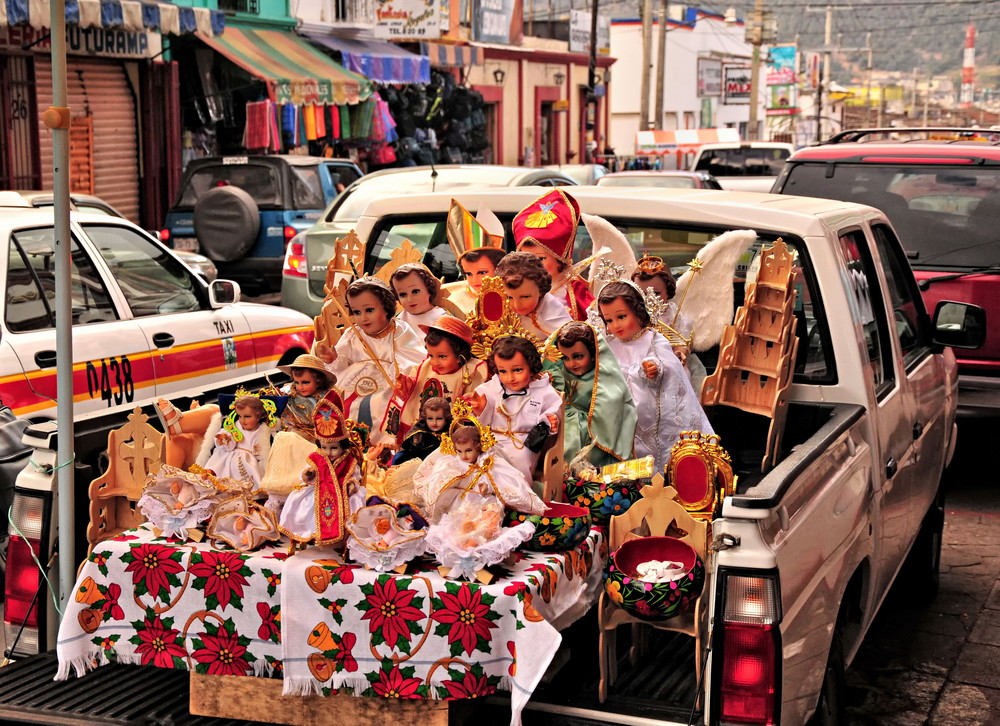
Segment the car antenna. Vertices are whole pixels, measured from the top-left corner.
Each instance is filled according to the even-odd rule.
[[[435,166],[432,157],[431,159],[430,165],[432,170],[431,174],[432,184],[432,192],[436,192],[436,178],[438,177],[438,173]]]

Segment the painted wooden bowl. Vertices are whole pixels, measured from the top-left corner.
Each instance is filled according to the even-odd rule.
[[[636,617],[646,620],[661,620],[670,618],[682,613],[691,607],[701,592],[704,582],[704,566],[696,551],[684,541],[668,536],[653,536],[633,539],[622,544],[610,557],[604,573],[605,592],[611,600]],[[648,582],[638,578],[640,565],[654,561],[665,563],[679,563],[681,567],[669,571],[669,578],[656,582]]]
[[[607,525],[611,517],[622,514],[641,498],[641,488],[651,482],[648,478],[617,480],[610,483],[575,479],[575,477],[567,477],[564,481],[564,490],[567,501],[574,505],[588,507],[594,524]]]
[[[563,503],[548,502],[543,514],[534,514],[511,511],[507,513],[507,526],[514,526],[523,522],[535,523],[536,528],[533,537],[521,546],[528,550],[546,552],[560,552],[572,550],[581,544],[587,537],[591,527],[591,514],[587,508]]]

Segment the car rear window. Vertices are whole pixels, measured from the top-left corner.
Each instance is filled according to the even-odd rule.
[[[911,164],[800,164],[791,165],[781,193],[856,202],[876,207],[886,214],[896,231],[913,267],[930,269],[993,266],[1000,262],[1000,168],[951,167],[930,163],[926,166]]]
[[[715,176],[777,176],[790,154],[787,148],[761,148],[742,147],[738,148],[715,149],[704,152],[700,157],[695,170],[706,171]]]
[[[283,206],[280,180],[274,167],[262,164],[217,164],[199,168],[191,174],[182,190],[177,206],[192,208],[205,193],[216,187],[230,185],[239,187],[251,195],[260,207]],[[321,208],[325,205],[321,202],[309,208]],[[319,190],[318,176],[315,182],[316,189]]]

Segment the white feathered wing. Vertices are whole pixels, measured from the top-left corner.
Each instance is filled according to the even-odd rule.
[[[583,213],[581,218],[585,225],[593,243],[592,249],[599,256],[591,262],[588,278],[592,293],[596,296],[600,291],[594,287],[603,286],[604,282],[600,282],[595,279],[595,274],[598,265],[602,259],[608,259],[625,269],[621,279],[629,280],[636,267],[636,259],[634,250],[625,235],[612,224],[600,216]]]
[[[734,292],[733,279],[737,262],[750,245],[756,240],[756,232],[752,230],[732,230],[718,236],[702,248],[696,258],[702,263],[702,269],[697,272],[690,270],[679,278],[673,302],[681,306],[681,310],[693,323],[693,338],[692,347],[695,352],[708,350],[719,343],[725,326],[732,323],[734,312]]]

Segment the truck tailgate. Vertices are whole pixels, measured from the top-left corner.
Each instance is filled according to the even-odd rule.
[[[185,671],[175,671],[151,667],[109,665],[90,672],[84,677],[58,682],[53,681],[58,665],[55,652],[50,651],[0,668],[0,702],[2,706],[2,722],[6,724],[35,724],[58,725],[66,724],[150,726],[243,726],[243,721],[190,715],[188,710],[189,696],[189,674]]]

